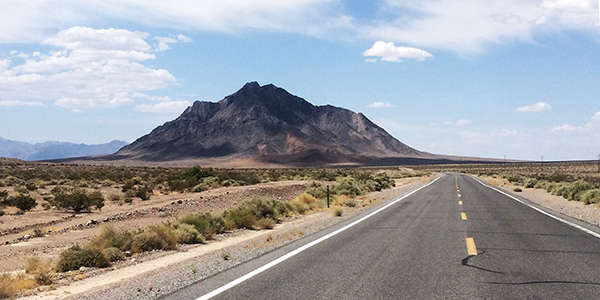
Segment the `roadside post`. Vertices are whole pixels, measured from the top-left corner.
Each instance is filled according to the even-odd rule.
[[[329,199],[329,185],[327,185],[327,205],[328,209],[330,205],[329,202],[330,202]]]

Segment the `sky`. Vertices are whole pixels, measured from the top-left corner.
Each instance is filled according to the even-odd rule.
[[[52,140],[66,142],[96,144],[116,140],[133,141],[160,125],[175,118],[196,100],[215,102],[236,91],[247,82],[257,81],[262,85],[271,83],[316,105],[334,105],[362,113],[402,142],[416,149],[433,153],[491,158],[521,159],[538,161],[598,159],[600,154],[600,0],[303,0],[221,0],[217,1],[161,0],[2,0],[0,4],[0,138],[34,143]]]

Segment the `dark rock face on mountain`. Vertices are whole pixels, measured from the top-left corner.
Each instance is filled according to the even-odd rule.
[[[148,161],[169,161],[186,159],[230,157],[236,159],[246,159],[250,158],[284,164],[305,161],[312,161],[316,164],[350,161],[370,157],[394,157],[433,158],[431,154],[418,151],[400,142],[360,113],[355,113],[349,110],[328,105],[324,106],[316,106],[273,85],[260,86],[256,81],[246,84],[237,92],[216,103],[197,101],[176,119],[166,123],[117,152],[116,157]]]

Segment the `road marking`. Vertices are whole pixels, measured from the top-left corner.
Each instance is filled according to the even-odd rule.
[[[461,213],[461,216],[462,220],[467,220],[467,217],[465,213],[463,213],[465,212]]]
[[[466,242],[468,254],[471,255],[478,255],[475,244],[473,238],[466,238]]]
[[[458,201],[459,206],[460,205],[463,205],[463,201]]]
[[[249,273],[230,282],[196,299],[197,300],[206,300],[216,296],[263,272],[296,255],[350,228],[358,224],[384,210],[424,188],[427,187],[442,177],[439,177],[427,184],[393,201],[360,219],[318,239],[307,244],[262,266]]]
[[[457,189],[457,192],[460,193],[460,189]]]
[[[459,199],[461,196],[461,194],[458,194]]]
[[[476,182],[478,182],[484,186],[489,188],[498,192],[535,210],[543,214],[561,222],[585,232],[597,238],[600,238],[600,234],[581,226],[569,221],[562,219],[547,212],[534,206],[527,203],[509,194],[497,189],[482,182],[477,179],[473,178]]]

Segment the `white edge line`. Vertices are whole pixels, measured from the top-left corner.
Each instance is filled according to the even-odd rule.
[[[293,251],[274,260],[237,279],[232,281],[225,285],[196,299],[197,300],[207,300],[255,276],[300,253],[305,250],[322,242],[356,225],[382,211],[422,189],[432,184],[442,177],[439,177],[427,184],[422,186],[411,192],[393,201],[360,219],[350,224],[303,246],[298,248]]]
[[[517,201],[543,214],[561,222],[580,230],[585,232],[597,238],[600,238],[600,234],[581,226],[569,221],[563,219],[534,206],[523,201],[505,192],[488,185],[484,183],[478,179],[470,177],[484,186],[496,191]]]

